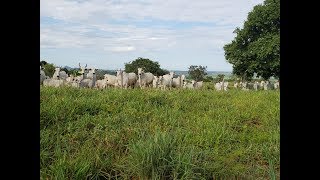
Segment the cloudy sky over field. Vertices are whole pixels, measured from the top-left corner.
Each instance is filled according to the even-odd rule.
[[[61,66],[76,67],[79,62],[101,69],[113,69],[124,68],[124,63],[131,61],[139,57],[149,58],[160,63],[161,67],[170,70],[187,70],[190,65],[207,65],[207,70],[220,71],[232,71],[232,66],[225,61],[223,46],[234,38],[235,34],[232,33],[236,27],[242,27],[243,23],[254,6],[263,2],[263,0],[141,0],[41,0],[40,41],[40,59]]]

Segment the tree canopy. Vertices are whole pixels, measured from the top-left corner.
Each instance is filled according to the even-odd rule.
[[[194,79],[196,81],[203,81],[205,77],[207,74],[206,70],[207,66],[203,66],[191,65],[189,68],[188,73],[192,79]]]
[[[54,64],[49,63],[45,63],[45,64],[41,66],[44,67],[44,71],[46,76],[52,77],[55,71],[55,67]]]
[[[150,72],[157,76],[160,76],[169,73],[169,71],[160,68],[160,67],[159,63],[151,60],[149,59],[139,57],[135,60],[131,62],[127,63],[125,63],[125,71],[128,72],[133,72],[137,74],[138,72],[137,73],[138,68],[144,68],[145,73],[146,72]]]
[[[272,76],[280,78],[280,0],[265,0],[263,4],[256,5],[249,14],[241,30],[238,26],[235,30],[236,36],[232,42],[224,46],[226,60],[233,65],[233,74],[246,79],[252,77],[255,73],[265,79],[268,79]]]

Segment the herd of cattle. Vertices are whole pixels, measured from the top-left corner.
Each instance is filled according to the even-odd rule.
[[[80,74],[79,76],[68,75],[65,71],[61,71],[59,67],[55,68],[55,71],[52,77],[46,76],[43,70],[44,68],[40,66],[40,85],[47,86],[59,87],[64,86],[68,86],[80,88],[92,88],[103,89],[111,87],[116,87],[123,88],[127,89],[128,87],[135,88],[137,87],[144,88],[148,87],[164,89],[178,88],[195,89],[199,89],[203,87],[203,81],[199,81],[191,80],[191,82],[187,82],[185,75],[180,75],[174,79],[175,73],[171,72],[162,76],[156,76],[149,72],[144,72],[143,68],[138,68],[138,74],[132,73],[127,73],[122,70],[117,70],[116,75],[105,74],[103,80],[98,80],[95,72],[95,68],[87,68],[87,66],[81,66],[79,62]],[[261,81],[260,83],[256,81],[255,83],[249,82],[234,82],[234,88],[240,88],[243,90],[251,90],[249,89],[257,90],[262,89],[266,90],[275,89],[279,89],[279,81],[272,83],[268,81]],[[214,87],[218,91],[222,90],[227,91],[229,83],[224,81],[216,83]]]

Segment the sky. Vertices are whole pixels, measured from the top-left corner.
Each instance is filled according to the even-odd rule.
[[[100,69],[124,69],[124,64],[141,57],[150,59],[159,63],[161,68],[169,70],[188,70],[189,65],[198,65],[207,66],[207,71],[232,71],[232,65],[225,61],[223,46],[231,42],[235,36],[233,32],[237,27],[242,27],[249,13],[255,5],[262,4],[264,0],[146,0],[41,0],[40,5],[40,60],[44,60],[57,66],[64,66],[77,67],[79,63]]]

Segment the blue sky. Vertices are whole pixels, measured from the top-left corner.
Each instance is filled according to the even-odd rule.
[[[139,57],[147,58],[159,62],[162,68],[170,70],[187,70],[190,65],[205,65],[209,71],[232,71],[232,65],[226,62],[224,55],[223,46],[231,41],[236,35],[232,33],[236,27],[242,27],[243,23],[254,6],[263,2],[262,0],[201,0],[197,1],[191,0],[86,0],[41,0],[40,6],[40,60],[45,60],[58,66],[65,66],[76,67],[79,63],[100,69],[115,69],[124,68],[124,64]]]

